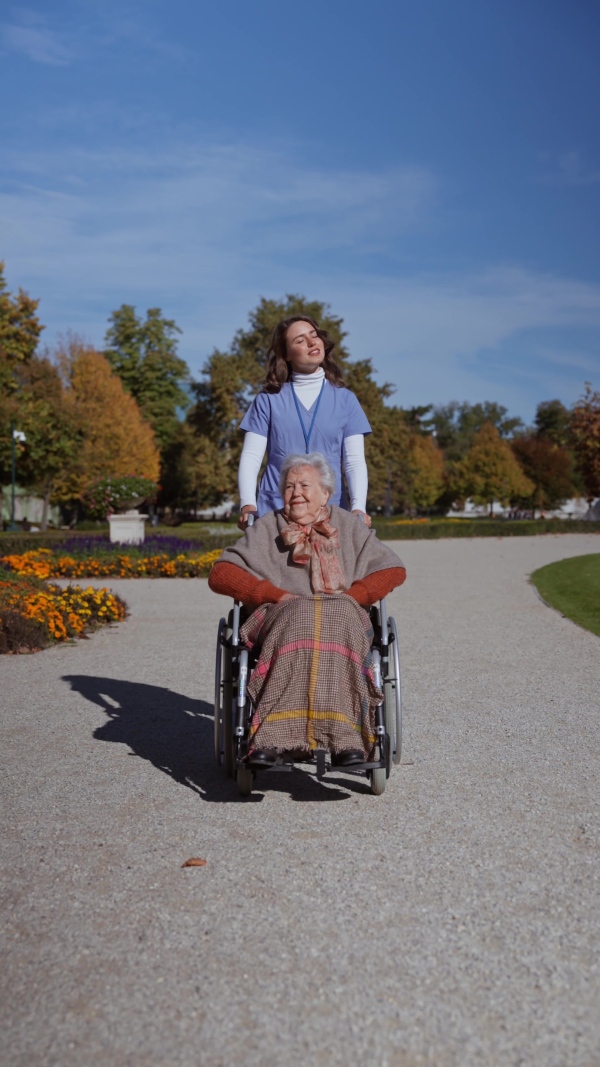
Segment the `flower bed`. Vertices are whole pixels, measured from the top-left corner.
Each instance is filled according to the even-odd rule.
[[[64,589],[45,582],[33,575],[22,575],[0,570],[0,653],[36,651],[58,642],[80,637],[104,625],[125,619],[127,611],[124,601],[106,588],[98,589],[70,586]]]
[[[217,548],[207,552],[180,551],[174,555],[164,552],[149,554],[141,549],[124,551],[120,546],[118,550],[93,552],[94,545],[90,554],[66,554],[62,548],[53,551],[49,549],[37,549],[23,553],[1,556],[0,563],[12,573],[44,579],[62,577],[72,578],[97,577],[141,578],[156,577],[207,577],[213,563],[221,556],[222,548]]]

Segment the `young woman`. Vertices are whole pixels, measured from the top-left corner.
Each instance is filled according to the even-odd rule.
[[[361,516],[370,525],[366,510],[368,478],[364,452],[364,436],[372,431],[356,396],[344,386],[340,370],[331,354],[335,344],[313,319],[305,316],[292,316],[281,321],[275,329],[269,352],[264,389],[254,400],[240,425],[245,435],[238,476],[240,499],[240,528],[245,530],[250,512],[258,512],[259,516],[283,506],[278,485],[281,466],[286,456],[292,453],[322,452],[336,474],[336,488],[330,502]],[[257,500],[255,483],[266,451],[268,464],[261,478]],[[346,475],[350,497],[348,508],[341,469]]]

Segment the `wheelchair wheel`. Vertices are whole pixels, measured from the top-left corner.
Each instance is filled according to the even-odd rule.
[[[253,781],[252,771],[248,767],[242,766],[238,766],[237,771],[237,782],[238,794],[243,797],[247,797],[251,794]]]
[[[391,616],[388,620],[388,632],[390,640],[390,655],[389,672],[384,681],[385,715],[386,730],[390,738],[390,763],[399,764],[401,759],[402,741],[402,706],[401,675],[398,638],[395,620]]]
[[[233,694],[231,650],[223,643],[223,639],[228,636],[228,624],[225,619],[220,619],[218,630],[215,669],[214,727],[215,758],[218,766],[224,765],[227,774],[231,777],[234,773],[235,759],[233,740]]]
[[[214,719],[214,740],[215,758],[218,766],[222,765],[223,749],[223,700],[222,685],[223,647],[221,641],[226,625],[225,619],[221,617],[218,628],[215,663]]]
[[[378,796],[384,793],[386,786],[388,773],[386,768],[376,768],[370,772],[371,788],[372,795]]]
[[[233,730],[233,720],[234,710],[233,706],[234,696],[232,677],[232,658],[231,649],[223,647],[223,681],[222,685],[223,703],[223,739],[224,761],[225,770],[228,777],[233,777],[235,770],[235,752]]]

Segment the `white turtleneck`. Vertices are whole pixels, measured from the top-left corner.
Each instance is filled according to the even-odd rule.
[[[292,379],[294,391],[300,403],[308,410],[317,398],[321,389],[325,374],[322,366],[310,374],[303,374],[296,372],[292,372]]]
[[[350,511],[358,510],[366,513],[366,500],[368,484],[368,474],[364,452],[364,434],[357,434],[345,438],[343,444],[343,462],[350,495]],[[238,483],[240,499],[240,506],[249,505],[256,507],[256,486],[260,467],[266,451],[267,438],[248,430],[245,436],[238,474]],[[292,377],[294,391],[299,401],[308,411],[319,395],[324,377],[324,369],[320,367],[309,375],[293,372]]]

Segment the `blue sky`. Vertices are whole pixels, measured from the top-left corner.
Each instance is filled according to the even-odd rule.
[[[70,328],[101,347],[108,314],[123,302],[160,307],[184,329],[179,350],[196,374],[214,347],[225,348],[261,296],[277,298],[291,291],[328,302],[344,320],[353,357],[371,357],[379,378],[396,384],[395,401],[405,406],[431,402],[496,400],[530,422],[538,401],[558,397],[570,405],[588,380],[600,388],[600,123],[600,8],[595,0],[318,0],[294,4],[281,0],[143,0],[49,0],[22,5],[0,0],[0,85],[5,103],[0,119],[0,250],[11,290],[21,285],[38,298],[47,342]]]

